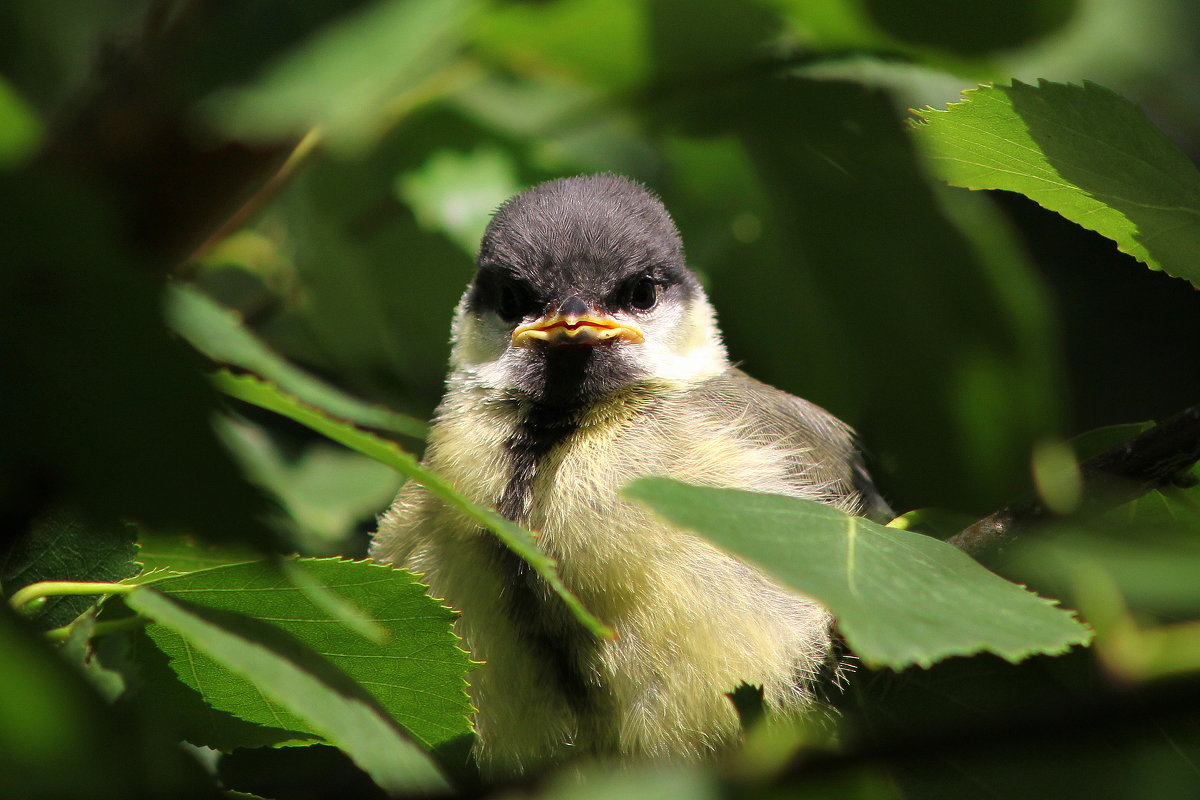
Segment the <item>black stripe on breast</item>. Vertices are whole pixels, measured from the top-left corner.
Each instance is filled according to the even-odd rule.
[[[579,713],[595,706],[595,685],[587,680],[582,670],[586,656],[598,646],[594,638],[574,618],[558,596],[552,592],[526,562],[510,550],[497,538],[489,536],[482,540],[489,543],[492,561],[497,571],[504,577],[505,592],[502,598],[516,630],[528,646],[539,653],[539,661],[558,685],[564,698]],[[572,417],[535,409],[516,429],[506,443],[510,468],[509,478],[497,504],[497,510],[507,519],[523,524],[527,524],[538,468],[552,450],[569,439],[579,428]]]

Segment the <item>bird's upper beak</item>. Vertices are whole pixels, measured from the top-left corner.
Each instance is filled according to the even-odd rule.
[[[532,322],[518,326],[512,333],[513,346],[528,347],[541,340],[549,345],[594,345],[611,340],[621,340],[633,343],[641,343],[644,339],[644,334],[637,326],[628,321],[619,321],[610,315],[599,313],[563,313],[559,311],[542,317]]]

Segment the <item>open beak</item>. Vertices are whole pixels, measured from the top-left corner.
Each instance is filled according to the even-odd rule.
[[[513,346],[530,347],[537,341],[542,341],[549,345],[596,345],[607,340],[621,340],[639,344],[645,339],[642,331],[628,322],[620,322],[608,315],[571,315],[553,314],[517,327],[512,334]]]

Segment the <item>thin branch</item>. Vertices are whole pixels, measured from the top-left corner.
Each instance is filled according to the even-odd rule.
[[[1083,486],[1082,510],[1090,512],[1102,511],[1131,501],[1154,489],[1179,483],[1185,474],[1200,458],[1200,405],[1196,405],[1168,419],[1142,434],[1082,463],[1080,469]],[[1051,516],[1051,512],[1038,500],[1024,499],[999,510],[950,537],[947,541],[977,558],[989,555],[1014,539],[1017,535]]]

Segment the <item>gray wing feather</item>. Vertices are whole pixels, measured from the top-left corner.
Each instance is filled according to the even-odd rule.
[[[892,518],[892,511],[875,487],[865,467],[852,429],[820,406],[756,380],[740,370],[732,369],[697,388],[710,413],[743,424],[753,439],[788,452],[789,465],[797,481],[828,487],[828,502],[874,520],[886,522]]]

